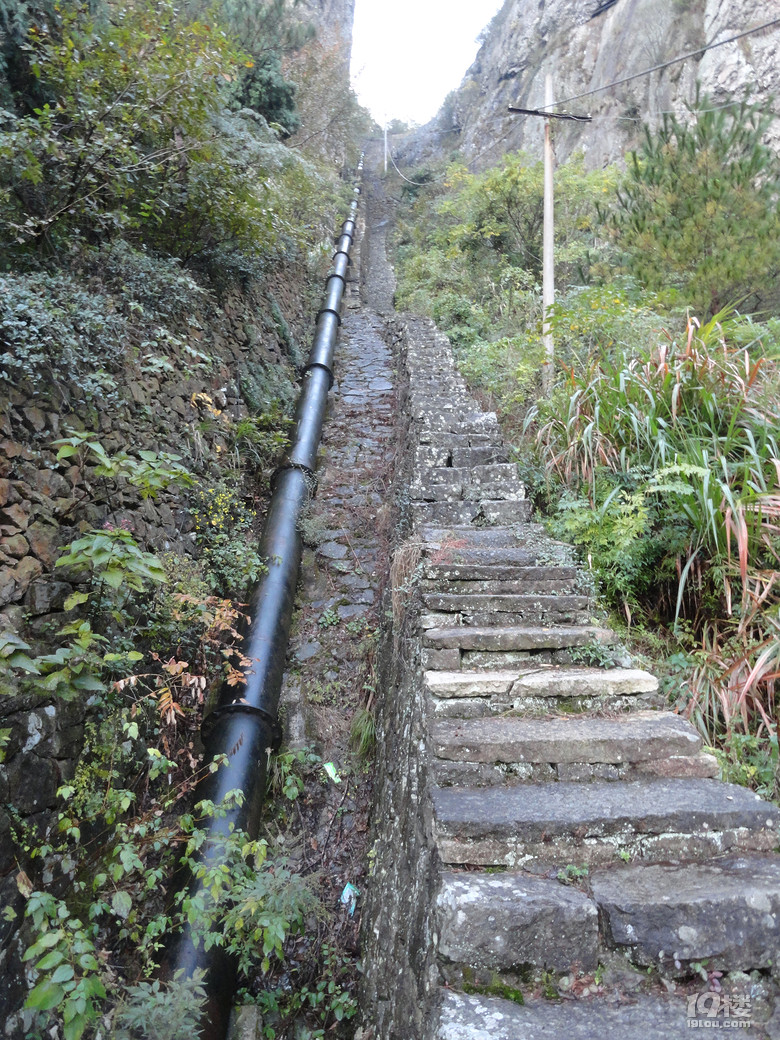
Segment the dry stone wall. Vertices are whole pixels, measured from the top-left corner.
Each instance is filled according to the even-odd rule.
[[[217,296],[203,291],[196,309],[168,323],[165,363],[155,372],[148,371],[148,349],[127,347],[121,363],[113,366],[105,394],[86,393],[75,369],[69,381],[59,373],[21,372],[6,358],[0,390],[0,634],[22,637],[36,653],[52,653],[59,629],[79,616],[79,608],[65,612],[65,601],[84,578],[71,569],[54,567],[63,547],[89,529],[108,526],[129,528],[142,549],[170,552],[185,558],[196,553],[193,521],[182,493],[171,487],[154,499],[142,499],[135,488],[101,480],[94,467],[68,459],[58,461],[54,441],[72,430],[93,432],[108,453],[148,451],[176,454],[200,483],[214,482],[231,450],[230,423],[259,410],[263,396],[293,399],[296,343],[308,341],[311,332],[304,272],[291,270],[261,286]],[[23,693],[13,676],[0,677],[0,728],[9,732],[0,771],[0,905],[21,903],[16,878],[22,859],[18,845],[38,840],[52,820],[58,787],[73,776],[81,752],[88,704]],[[0,1005],[15,1006],[20,980],[6,973]],[[3,966],[14,923],[2,922]],[[13,318],[6,308],[2,321]]]

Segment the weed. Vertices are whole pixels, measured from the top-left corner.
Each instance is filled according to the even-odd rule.
[[[366,707],[360,707],[355,713],[352,720],[350,730],[350,746],[362,762],[368,762],[371,758],[375,746],[376,736],[376,721],[373,712]]]
[[[319,617],[317,623],[321,628],[329,628],[337,626],[340,624],[340,619],[336,610],[332,608],[326,608]]]
[[[587,878],[589,871],[588,867],[585,865],[579,867],[573,864],[568,864],[566,867],[558,871],[556,878],[565,884],[570,884],[580,882]]]

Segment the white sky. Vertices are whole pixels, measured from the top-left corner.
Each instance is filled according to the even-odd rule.
[[[356,0],[352,55],[352,84],[360,100],[380,123],[395,118],[422,124],[433,117],[448,93],[457,87],[479,49],[475,39],[502,5],[501,0]]]

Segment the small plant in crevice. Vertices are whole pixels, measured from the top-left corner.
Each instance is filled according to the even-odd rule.
[[[303,792],[306,776],[320,765],[322,758],[309,749],[300,749],[289,751],[279,752],[272,758],[268,782],[269,793],[275,797],[281,797],[291,802],[295,801]]]
[[[571,884],[581,882],[588,877],[589,869],[587,865],[578,866],[574,864],[567,864],[564,868],[560,869],[557,874],[557,879],[565,884]]]
[[[362,762],[369,762],[373,754],[376,742],[376,719],[372,710],[367,706],[361,706],[355,713],[351,722],[349,739],[351,748]]]
[[[326,608],[320,615],[317,621],[318,626],[322,628],[332,628],[339,625],[341,620],[336,610],[332,608]]]

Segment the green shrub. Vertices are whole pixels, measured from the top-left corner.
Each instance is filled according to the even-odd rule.
[[[212,119],[222,102],[225,79],[231,80],[240,60],[221,32],[201,22],[184,22],[168,2],[148,2],[114,11],[111,21],[99,25],[82,6],[61,10],[58,18],[30,29],[30,64],[46,95],[46,102],[30,114],[4,113],[4,132],[0,138],[0,220],[8,240],[21,248],[47,252],[78,237],[95,242],[143,228],[150,239],[187,258],[221,240],[248,238],[266,225],[262,185],[254,179],[247,183],[242,169],[213,130]],[[170,249],[173,236],[182,244]]]
[[[727,304],[748,298],[752,309],[769,300],[778,302],[776,283],[780,262],[780,212],[776,201],[780,183],[775,156],[763,140],[773,117],[745,102],[737,106],[717,108],[705,95],[689,107],[689,119],[665,114],[658,130],[645,129],[645,140],[633,159],[618,193],[612,223],[633,274],[651,290],[666,291],[671,281],[678,289],[684,303],[711,317]]]

